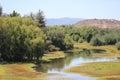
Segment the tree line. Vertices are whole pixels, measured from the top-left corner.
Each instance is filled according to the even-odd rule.
[[[61,50],[65,50],[73,48],[73,45],[71,40],[69,36],[65,34],[63,28],[57,27],[46,27],[45,24],[43,12],[39,10],[38,13],[35,14],[31,13],[31,14],[27,16],[21,17],[20,14],[15,11],[14,11],[8,15],[4,16],[3,17],[1,13],[0,20],[0,61],[6,61],[10,62],[21,61],[40,61],[40,60],[45,53],[52,51]]]
[[[19,62],[26,61],[34,61],[39,62],[43,55],[49,52],[63,50],[68,50],[73,48],[74,47],[74,43],[78,43],[87,42],[94,46],[109,45],[116,45],[116,46],[120,51],[120,29],[105,29],[93,27],[83,27],[79,28],[72,26],[74,25],[52,26],[46,26],[45,23],[44,16],[43,12],[39,10],[37,13],[32,13],[29,15],[22,17],[21,18],[20,14],[15,11],[14,11],[8,15],[4,16],[2,14],[2,8],[0,8],[0,61],[6,61],[10,62],[21,61]]]

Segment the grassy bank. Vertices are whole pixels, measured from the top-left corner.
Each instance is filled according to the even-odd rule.
[[[77,66],[64,70],[67,72],[71,72],[85,75],[94,76],[103,76],[98,79],[101,80],[120,80],[120,63],[118,62],[93,62],[95,63],[90,63],[84,64],[81,66]],[[75,43],[74,46],[75,49],[80,49],[80,50],[84,48],[89,49],[87,50],[98,49],[105,50],[106,52],[101,53],[97,53],[93,54],[93,57],[120,57],[120,51],[116,49],[118,48],[115,47],[115,45],[111,45],[99,46],[92,46],[88,43],[84,42],[85,43]]]
[[[55,74],[49,74],[40,72],[36,72],[32,67],[37,66],[31,63],[15,63],[13,64],[6,64],[2,65],[1,63],[0,68],[0,80],[43,80],[48,79],[46,78],[52,75],[57,75]],[[53,59],[60,58],[64,58],[65,57],[64,52],[60,51],[55,51],[57,52],[51,52],[45,55],[44,55],[42,60],[45,61],[49,61]]]
[[[0,80],[37,80],[37,79],[41,80],[44,78],[42,77],[46,75],[45,74],[40,72],[36,72],[32,67],[36,65],[32,64],[7,64],[5,65],[0,65]]]
[[[42,58],[43,61],[48,62],[52,60],[53,59],[65,58],[65,56],[64,52],[60,51],[56,51],[54,52],[49,52],[49,53],[44,55]]]
[[[98,57],[120,57],[120,51],[116,49],[118,48],[115,47],[115,45],[111,45],[99,46],[92,46],[88,43],[84,42],[85,43],[75,43],[74,47],[77,48],[82,49],[83,48],[90,49],[88,50],[93,49],[99,49],[107,51],[106,52],[102,54],[102,53],[93,54],[93,56]]]
[[[68,69],[64,70],[67,72],[77,73],[80,74],[92,76],[96,76],[101,77],[99,76],[103,77],[99,79],[102,80],[120,80],[120,76],[119,78],[120,74],[120,63],[118,62],[95,62],[91,63],[87,63],[82,65],[83,66],[78,66],[72,67]],[[114,78],[116,79],[111,79]]]

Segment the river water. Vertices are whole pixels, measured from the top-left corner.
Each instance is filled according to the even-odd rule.
[[[44,63],[39,65],[36,69],[36,70],[42,72],[40,71],[47,73],[52,73],[57,74],[59,75],[54,75],[47,78],[47,80],[56,80],[60,79],[61,80],[65,80],[69,78],[71,80],[95,80],[98,78],[94,77],[86,76],[80,74],[72,73],[68,73],[63,71],[63,70],[71,67],[80,65],[84,63],[93,62],[99,62],[112,61],[116,61],[119,59],[116,57],[111,57],[113,58],[109,57],[99,58],[92,57],[92,54],[88,54],[82,53],[84,54],[80,53],[81,54],[75,53],[66,53],[66,58],[64,59],[56,59],[49,63]]]

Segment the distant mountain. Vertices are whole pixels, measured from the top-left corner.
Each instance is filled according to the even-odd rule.
[[[102,28],[120,28],[120,21],[119,20],[109,19],[89,19],[81,21],[80,21],[75,24],[75,26],[80,27],[86,26],[90,26]]]
[[[84,20],[81,18],[49,18],[44,21],[46,21],[46,25],[52,26],[53,25],[69,25],[77,23],[79,21]]]

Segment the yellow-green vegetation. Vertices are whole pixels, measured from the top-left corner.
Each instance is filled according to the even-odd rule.
[[[65,58],[65,56],[64,52],[60,51],[56,51],[54,52],[49,52],[48,54],[44,54],[44,56],[42,58],[43,61],[51,61],[52,59]]]
[[[43,78],[46,74],[40,72],[36,72],[32,67],[36,65],[32,64],[7,64],[5,65],[0,65],[0,80],[42,80]]]
[[[91,49],[99,49],[106,50],[106,52],[104,54],[100,53],[96,54],[98,53],[94,54],[93,55],[93,56],[98,57],[112,57],[117,56],[115,57],[120,57],[120,51],[116,49],[118,48],[115,47],[115,45],[111,45],[99,46],[91,46],[89,43],[85,42],[83,43],[75,43],[74,47],[77,48],[81,48],[79,49],[85,48],[90,50]]]
[[[120,80],[120,76],[110,76],[106,77],[104,77],[97,79],[100,80]]]
[[[87,63],[80,66],[71,67],[71,68],[64,70],[67,72],[79,73],[80,74],[92,76],[96,76],[100,77],[101,76],[102,77],[101,80],[118,80],[119,79],[120,80],[120,76],[119,78],[120,74],[120,63],[118,62],[93,62],[91,63]],[[114,78],[116,79],[113,79]]]

